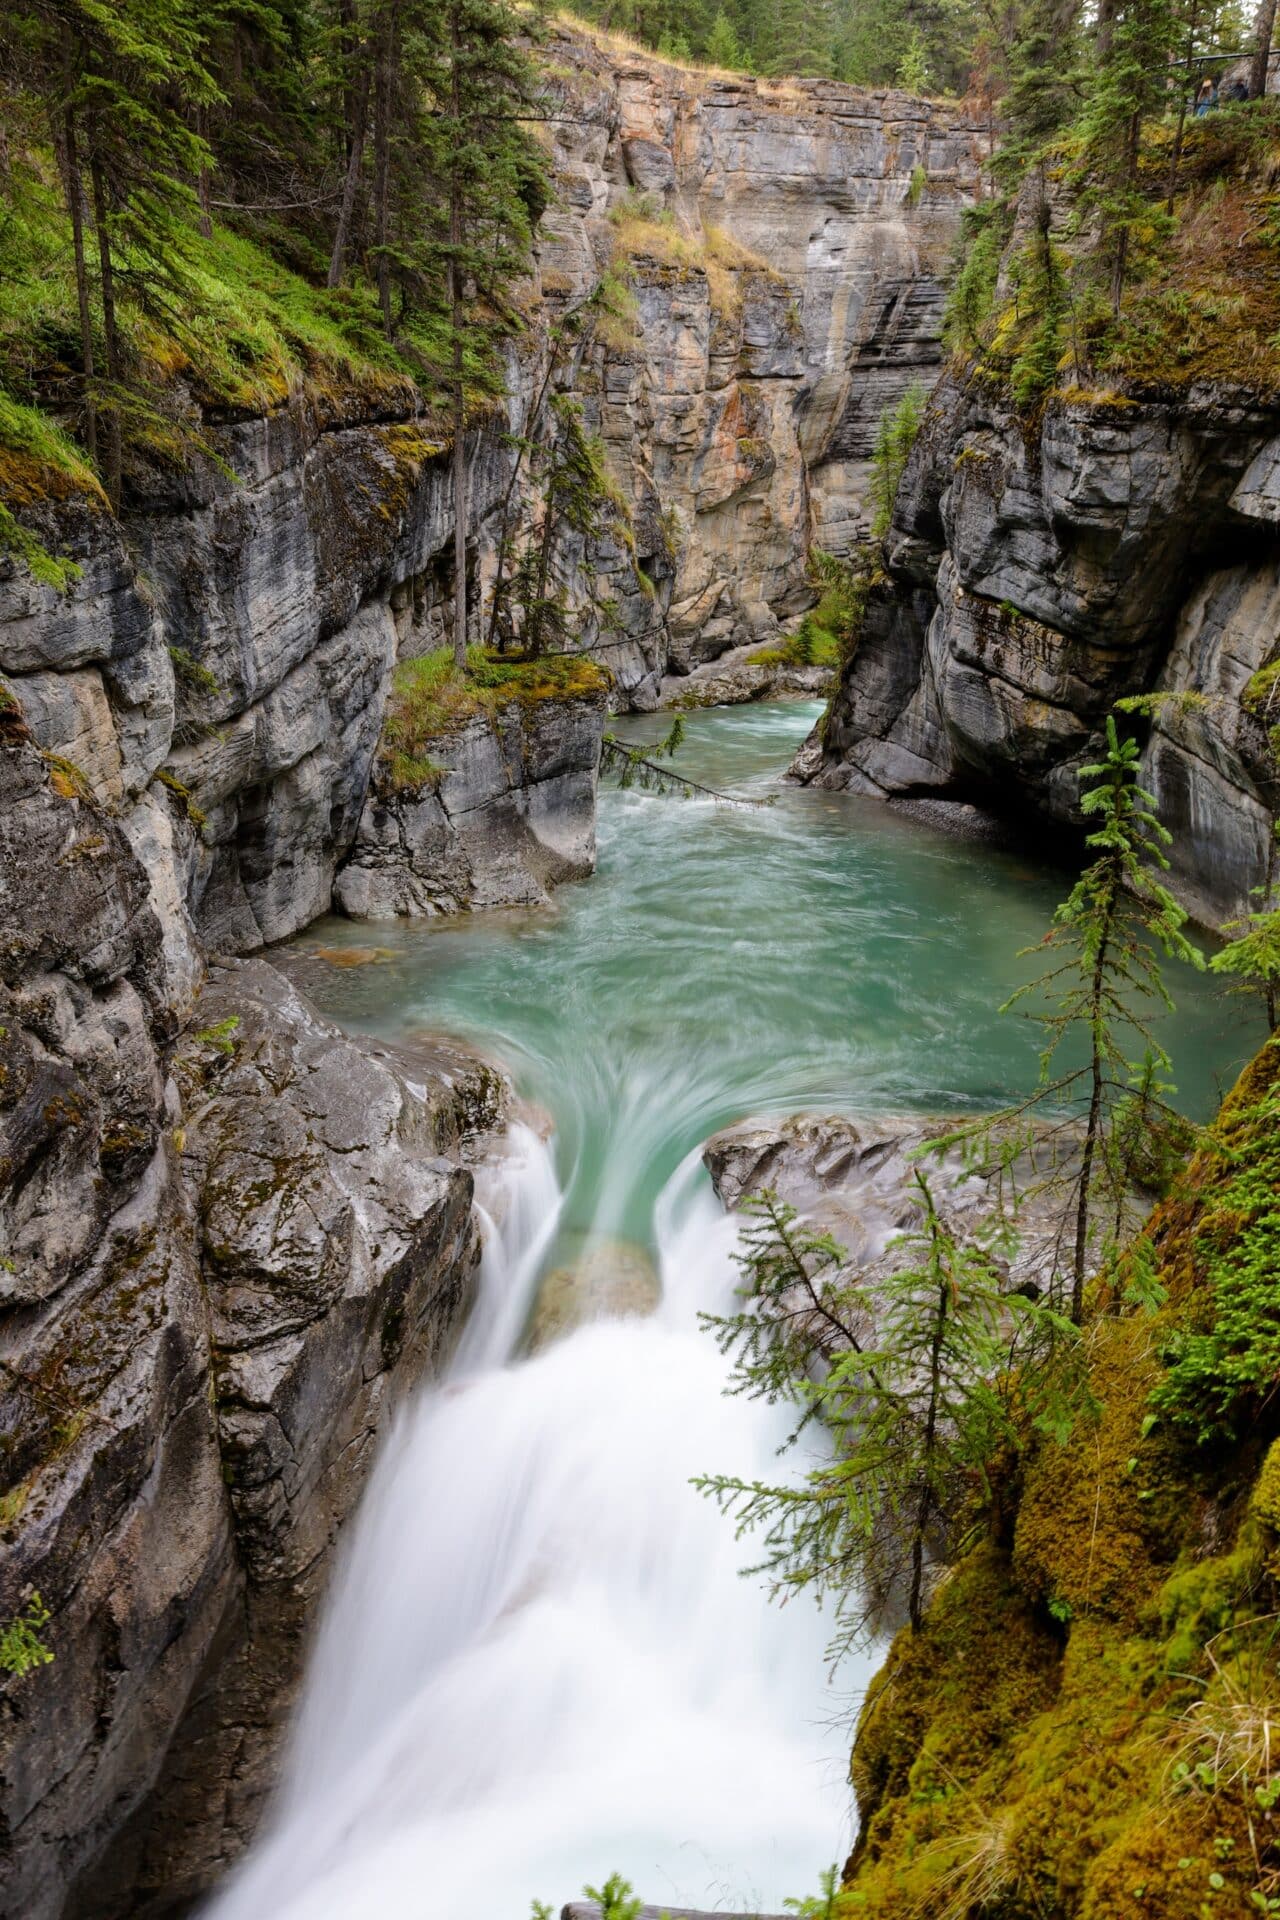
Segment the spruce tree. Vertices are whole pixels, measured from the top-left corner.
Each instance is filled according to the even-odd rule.
[[[1024,1433],[1019,1408],[1061,1436],[1074,1418],[1075,1390],[1058,1357],[1074,1345],[1070,1328],[1042,1303],[1005,1291],[1002,1275],[1011,1244],[1001,1230],[962,1243],[947,1229],[926,1176],[916,1173],[917,1223],[891,1245],[889,1270],[869,1278],[848,1270],[846,1252],[827,1234],[813,1232],[771,1191],[749,1201],[740,1264],[744,1307],[702,1319],[733,1363],[730,1391],[795,1406],[798,1418],[789,1445],[814,1420],[829,1433],[832,1453],[793,1484],[773,1485],[722,1475],[705,1475],[695,1483],[737,1519],[740,1529],[760,1531],[764,1550],[759,1566],[780,1594],[808,1588],[836,1599],[842,1646],[857,1638],[882,1597],[900,1592],[913,1627],[922,1621],[928,1563],[949,1553],[961,1513],[972,1519],[993,1496],[988,1473],[998,1453],[1018,1446]],[[1016,1404],[1011,1383],[1015,1366],[1023,1375]]]
[[[1094,856],[1057,912],[1044,940],[1026,953],[1050,956],[1049,970],[1017,991],[1005,1005],[1027,1011],[1043,1033],[1038,1088],[1018,1109],[958,1130],[939,1145],[966,1142],[984,1168],[1038,1154],[1036,1120],[1043,1114],[1054,1141],[1066,1148],[1043,1184],[1063,1194],[1063,1238],[1069,1249],[1066,1277],[1071,1321],[1081,1324],[1086,1281],[1097,1254],[1099,1220],[1121,1221],[1138,1154],[1133,1137],[1136,1093],[1148,1127],[1176,1123],[1164,1098],[1170,1057],[1150,1031],[1148,1009],[1172,1005],[1163,977],[1160,955],[1203,968],[1204,958],[1182,933],[1187,916],[1161,881],[1171,837],[1155,816],[1153,797],[1138,784],[1139,747],[1107,716],[1104,758],[1081,769],[1082,813],[1094,825],[1085,843]]]

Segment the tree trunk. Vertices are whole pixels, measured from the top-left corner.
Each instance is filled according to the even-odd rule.
[[[941,1357],[951,1296],[951,1277],[944,1273],[940,1279],[937,1313],[930,1353],[930,1378],[929,1401],[922,1441],[922,1454],[924,1481],[917,1509],[912,1542],[912,1573],[909,1600],[909,1617],[913,1629],[918,1630],[922,1619],[924,1553],[927,1529],[934,1498],[928,1475],[937,1440],[938,1410],[941,1388]],[[936,1250],[936,1218],[929,1222]]]
[[[81,365],[84,385],[85,443],[91,462],[97,460],[97,418],[94,391],[95,370],[92,316],[84,238],[84,193],[77,148],[77,128],[72,96],[74,82],[71,35],[63,32],[63,73],[65,96],[60,143],[63,149],[66,193],[71,220],[81,342]]]
[[[390,125],[396,46],[396,0],[385,0],[379,25],[374,120],[374,234],[378,295],[385,333],[390,340],[393,335],[390,293],[390,263],[387,255],[390,158]]]
[[[1265,94],[1271,45],[1275,23],[1277,0],[1262,0],[1257,23],[1257,44],[1250,75],[1249,92],[1251,98],[1259,98]]]
[[[122,384],[114,289],[114,276],[108,224],[104,177],[97,151],[91,151],[90,168],[95,223],[97,231],[107,378],[111,384],[112,394],[107,413],[106,489],[112,508],[118,512],[121,497],[122,455],[119,392]]]
[[[466,550],[468,499],[465,440],[465,397],[462,340],[463,304],[461,294],[462,269],[456,257],[450,264],[451,320],[453,339],[452,368],[453,398],[453,483],[455,530],[455,599],[454,654],[458,670],[465,673],[467,661],[467,607]],[[461,231],[461,216],[456,188],[451,205],[451,238],[456,243]]]
[[[496,553],[495,573],[487,632],[487,645],[492,648],[496,643],[503,596],[507,553],[510,540],[510,520],[511,508],[526,449],[536,436],[546,399],[559,364],[559,345],[553,338],[543,379],[525,424],[503,497]]]
[[[346,176],[326,285],[332,290],[341,284],[345,256],[353,219],[365,140],[369,86],[369,71],[366,63],[356,90],[355,114]]]
[[[1181,84],[1175,136],[1170,161],[1166,199],[1166,212],[1172,216],[1184,137],[1189,89],[1193,86],[1195,37],[1199,14],[1199,0],[1192,0],[1188,21],[1185,61],[1185,76]]]
[[[1101,1127],[1103,1081],[1099,1029],[1104,1016],[1103,991],[1112,919],[1116,909],[1120,881],[1118,875],[1110,882],[1103,933],[1095,960],[1091,985],[1091,1099],[1081,1156],[1072,1280],[1071,1320],[1075,1326],[1081,1326],[1088,1253],[1092,1173]]]
[[[1117,236],[1113,265],[1111,296],[1113,314],[1118,317],[1120,313],[1126,276],[1130,234],[1129,220],[1127,215]],[[1140,130],[1140,114],[1131,115],[1126,135],[1125,183],[1131,201],[1137,183]]]

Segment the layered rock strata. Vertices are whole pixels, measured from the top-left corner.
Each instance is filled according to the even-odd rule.
[[[1033,430],[986,383],[954,377],[936,391],[901,487],[886,547],[887,578],[872,594],[858,645],[823,730],[800,764],[801,777],[869,793],[953,796],[1008,809],[1030,805],[1050,821],[1078,824],[1079,767],[1096,757],[1104,716],[1119,697],[1153,692],[1156,703],[1141,771],[1173,840],[1173,882],[1196,915],[1212,923],[1242,912],[1265,874],[1277,779],[1262,720],[1241,698],[1253,676],[1276,657],[1280,617],[1280,408],[1239,394],[1212,390],[1159,401],[1054,398]]]
[[[217,965],[190,1010],[194,980],[174,966],[142,867],[119,824],[38,751],[10,712],[0,742],[0,1364],[0,1624],[41,1595],[52,1662],[0,1685],[0,1908],[31,1920],[160,1912],[209,1882],[251,1833],[299,1665],[304,1626],[325,1577],[334,1536],[362,1486],[380,1432],[411,1384],[438,1365],[466,1311],[478,1255],[470,1173],[456,1156],[461,1137],[493,1113],[491,1070],[375,1056],[322,1019],[274,969],[259,961]]]
[[[440,771],[419,787],[400,792],[376,783],[366,800],[352,849],[336,880],[335,902],[346,915],[366,919],[439,914],[472,908],[544,904],[553,885],[589,875],[595,867],[596,796],[605,712],[604,685],[594,695],[510,701],[491,715],[470,719],[431,743],[432,757],[441,761]]]
[[[619,705],[655,705],[661,677],[763,637],[811,599],[804,563],[812,539],[839,546],[862,526],[865,460],[881,407],[939,363],[940,274],[977,175],[983,139],[960,107],[821,83],[715,79],[562,35],[546,54],[563,110],[545,125],[555,196],[538,233],[525,336],[511,356],[506,414],[479,425],[471,442],[468,565],[477,606],[490,579],[505,502],[516,520],[528,505],[504,431],[526,426],[554,325],[611,274],[627,286],[621,309],[588,334],[558,379],[574,386],[617,488],[618,510],[590,547],[567,540],[558,565],[580,639],[610,668]],[[16,562],[0,564],[0,663],[41,745],[71,762],[118,815],[148,865],[171,942],[180,901],[213,950],[242,953],[286,937],[329,908],[335,873],[355,843],[396,661],[430,651],[448,636],[454,593],[449,455],[404,400],[354,393],[299,396],[267,418],[204,421],[216,457],[133,482],[120,522],[86,503],[50,507],[38,531],[82,569],[65,595],[34,582]],[[162,782],[181,800],[196,833],[175,844]]]

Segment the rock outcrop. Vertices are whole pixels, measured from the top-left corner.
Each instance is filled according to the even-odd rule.
[[[441,770],[420,786],[400,792],[376,783],[366,800],[353,847],[336,880],[335,903],[352,918],[373,919],[545,902],[549,887],[594,871],[596,798],[605,710],[604,683],[592,695],[511,700],[490,714],[468,720],[431,743]]]
[[[821,735],[801,764],[802,777],[869,793],[945,795],[1011,809],[1029,804],[1051,822],[1078,824],[1078,769],[1096,756],[1102,719],[1118,697],[1153,692],[1171,696],[1156,708],[1142,774],[1173,834],[1173,882],[1196,915],[1213,922],[1240,912],[1264,876],[1276,779],[1262,723],[1240,700],[1249,680],[1275,656],[1280,589],[1280,503],[1275,496],[1280,408],[1226,390],[1155,400],[1054,397],[1033,430],[987,382],[951,377],[935,392],[901,486],[886,547],[887,579],[872,591],[858,646]]]
[[[119,824],[37,749],[10,712],[0,742],[0,1289],[0,1466],[0,1624],[41,1595],[53,1663],[0,1685],[0,1908],[30,1920],[159,1912],[210,1881],[251,1832],[300,1660],[302,1629],[326,1574],[329,1552],[392,1409],[447,1350],[468,1306],[478,1254],[470,1174],[455,1151],[479,1114],[492,1120],[491,1069],[434,1070],[349,1041],[264,962],[216,965],[190,1013],[190,979],[174,972],[143,868]]]
[[[490,578],[513,457],[503,431],[525,426],[554,325],[612,273],[627,284],[623,310],[589,333],[565,373],[605,449],[619,504],[606,532],[559,557],[581,640],[611,669],[620,705],[654,706],[662,676],[763,638],[812,599],[804,562],[811,540],[838,547],[863,525],[864,465],[881,407],[939,363],[940,273],[976,181],[983,136],[960,107],[823,83],[712,79],[642,55],[616,58],[581,35],[560,34],[546,53],[565,111],[545,124],[555,195],[538,233],[525,336],[510,357],[507,413],[478,428],[471,443],[468,566],[478,603]],[[82,569],[64,596],[9,561],[0,566],[0,664],[40,744],[70,761],[118,815],[149,869],[170,946],[182,901],[205,942],[241,954],[286,937],[329,908],[335,874],[361,833],[360,869],[371,844],[360,821],[396,660],[433,650],[448,634],[454,594],[449,456],[404,398],[317,390],[267,417],[204,423],[214,455],[133,483],[119,522],[89,502],[51,506],[44,535]],[[161,783],[185,805],[175,826]]]
[[[816,1230],[832,1235],[864,1282],[903,1266],[903,1256],[891,1243],[920,1227],[924,1218],[918,1179],[922,1170],[928,1178],[940,1220],[958,1239],[970,1235],[1000,1209],[1000,1176],[975,1173],[958,1147],[930,1153],[929,1148],[953,1132],[961,1119],[894,1116],[855,1119],[839,1115],[798,1114],[782,1119],[747,1120],[717,1133],[705,1144],[702,1156],[719,1199],[732,1211],[748,1197],[770,1189]],[[1012,1170],[1023,1199],[1018,1218],[1019,1241],[1006,1269],[1010,1288],[1044,1288],[1055,1269],[1062,1224],[1061,1198],[1044,1181],[1051,1168],[1062,1170],[1068,1148],[1047,1142],[1022,1152]],[[1134,1195],[1140,1219],[1141,1196]]]

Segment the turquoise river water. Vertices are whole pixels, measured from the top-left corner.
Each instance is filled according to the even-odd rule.
[[[751,1550],[688,1483],[703,1470],[778,1477],[779,1411],[724,1395],[724,1364],[696,1317],[733,1297],[735,1229],[712,1196],[697,1150],[715,1128],[763,1110],[948,1111],[992,1107],[1034,1083],[1038,1038],[1028,1022],[996,1011],[1027,970],[1017,951],[1039,939],[1067,882],[1029,858],[942,836],[870,802],[778,784],[818,708],[788,703],[695,714],[680,761],[692,777],[777,803],[739,810],[636,792],[601,795],[599,872],[544,911],[370,928],[328,921],[298,943],[302,951],[377,947],[372,965],[307,964],[306,987],[344,1024],[390,1037],[445,1030],[504,1060],[550,1130],[517,1129],[508,1161],[479,1181],[487,1232],[479,1302],[447,1381],[420,1394],[390,1438],[349,1535],[312,1658],[277,1803],[255,1848],[213,1905],[219,1920],[523,1920],[534,1896],[558,1904],[617,1868],[654,1903],[777,1913],[785,1896],[809,1893],[852,1834],[847,1761],[858,1697],[878,1656],[871,1648],[830,1676],[823,1655],[828,1623],[803,1601],[781,1611],[743,1570]],[[638,1243],[658,1269],[662,1303],[651,1316],[591,1324],[529,1357],[521,1333],[541,1272],[597,1239]],[[1160,1021],[1188,1111],[1204,1116],[1258,1036],[1247,1013],[1202,974],[1170,970],[1179,1010]],[[628,721],[630,738],[657,739],[664,721]]]

